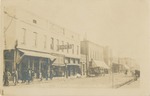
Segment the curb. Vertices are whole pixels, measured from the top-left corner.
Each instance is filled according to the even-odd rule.
[[[125,85],[135,81],[134,78],[131,79],[123,83],[115,85],[114,88],[119,88]]]

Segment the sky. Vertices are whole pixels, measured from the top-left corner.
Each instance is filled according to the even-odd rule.
[[[137,60],[138,63],[147,63],[149,51],[149,42],[148,44],[149,38],[149,9],[148,5],[150,4],[148,0],[19,0],[15,2],[13,1],[15,0],[5,0],[9,2],[4,2],[5,4],[16,5],[20,5],[25,7],[29,9],[39,16],[46,18],[58,25],[77,33],[81,34],[81,38],[87,36],[87,39],[100,45],[105,46],[110,46],[110,47],[113,51],[113,55],[117,57],[130,57]]]

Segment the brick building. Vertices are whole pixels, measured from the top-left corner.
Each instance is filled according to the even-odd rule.
[[[14,70],[18,70],[19,79],[21,79],[24,71],[30,69],[34,71],[34,76],[35,78],[39,78],[41,72],[44,78],[48,78],[51,73],[56,77],[61,76],[71,76],[77,74],[75,73],[80,73],[80,42],[79,35],[73,32],[67,30],[62,27],[59,26],[50,22],[47,19],[39,17],[31,12],[19,7],[5,7],[4,12],[4,22],[5,52],[5,68],[3,69],[7,69],[6,68],[11,72]]]

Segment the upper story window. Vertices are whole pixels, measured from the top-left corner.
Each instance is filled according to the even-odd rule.
[[[46,48],[47,40],[47,36],[45,34],[44,36],[44,48]]]
[[[59,40],[57,38],[57,51],[59,51]]]
[[[64,45],[64,41],[62,41],[62,45]],[[62,52],[64,52],[64,49],[62,47]]]
[[[26,29],[24,28],[22,28],[21,32],[20,36],[21,34],[21,41],[20,39],[21,44],[25,44],[26,42],[25,43],[26,39]]]
[[[37,24],[37,20],[33,19],[33,23]]]
[[[54,38],[51,38],[51,48],[53,51],[54,47]]]
[[[33,32],[33,37],[34,35],[33,40],[34,40],[33,43],[34,46],[37,46],[37,32]]]
[[[79,53],[79,46],[77,46],[77,56]]]
[[[67,48],[67,53],[69,53],[69,48]],[[69,46],[69,43],[67,41],[67,46]]]
[[[74,45],[72,45],[72,54],[74,54]]]

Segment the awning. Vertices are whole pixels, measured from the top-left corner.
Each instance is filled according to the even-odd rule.
[[[107,69],[111,69],[104,63],[106,62],[102,61],[93,60],[93,63],[96,65],[93,67],[101,67]]]
[[[56,58],[48,53],[41,52],[37,51],[33,51],[27,50],[19,49],[19,51],[23,52],[25,56],[31,56],[38,57],[51,58],[49,59],[54,60]]]
[[[79,66],[80,66],[80,64],[70,63],[66,64],[68,65]]]

